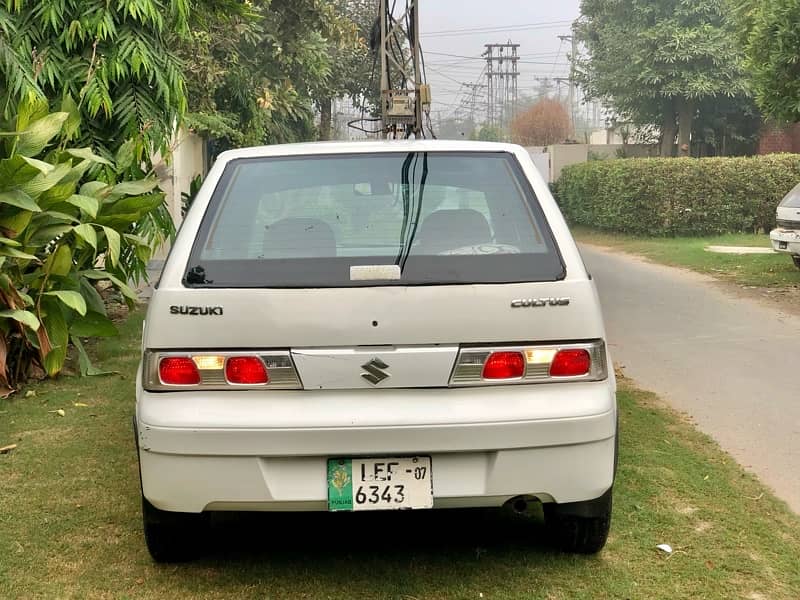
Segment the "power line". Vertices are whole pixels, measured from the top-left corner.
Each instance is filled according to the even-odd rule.
[[[454,29],[429,32],[423,35],[426,37],[443,37],[489,33],[509,32],[522,31],[532,29],[542,29],[567,25],[572,23],[572,20],[562,20],[556,21],[521,24],[515,24]]]

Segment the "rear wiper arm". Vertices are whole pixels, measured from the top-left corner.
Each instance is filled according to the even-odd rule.
[[[423,196],[428,173],[428,154],[423,152],[423,167],[418,196],[415,203],[416,212],[411,233],[407,242],[403,247],[399,263],[401,274],[404,273],[406,261],[408,260],[417,231],[422,210]]]

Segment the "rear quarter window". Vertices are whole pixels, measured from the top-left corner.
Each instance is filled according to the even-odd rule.
[[[419,285],[553,281],[564,277],[564,267],[554,240],[533,191],[514,157],[505,153],[470,153],[418,152],[310,156],[306,157],[239,159],[228,164],[210,202],[195,241],[185,275],[185,285],[201,287],[345,287],[369,285]],[[364,277],[359,268],[376,266],[374,279]]]

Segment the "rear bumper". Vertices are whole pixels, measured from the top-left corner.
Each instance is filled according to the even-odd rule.
[[[787,253],[794,255],[800,255],[800,230],[788,230],[779,228],[774,230],[770,233],[770,237],[773,248],[777,251]]]
[[[325,510],[327,505],[326,464],[329,457],[431,455],[435,507],[499,506],[516,495],[533,495],[546,502],[577,502],[600,497],[613,484],[616,425],[616,409],[612,380],[606,382],[485,388],[426,390],[386,390],[379,392],[326,392],[222,393],[201,396],[191,393],[149,394],[140,390],[137,406],[138,442],[144,495],[157,509],[187,512],[210,510]]]

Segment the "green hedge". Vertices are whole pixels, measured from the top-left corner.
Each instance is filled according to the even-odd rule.
[[[784,154],[744,158],[666,159],[633,159],[593,161],[565,168],[556,186],[556,194],[564,215],[570,223],[588,226],[604,230],[638,235],[689,236],[741,232],[769,231],[774,225],[776,208],[781,199],[800,181],[800,155]]]

